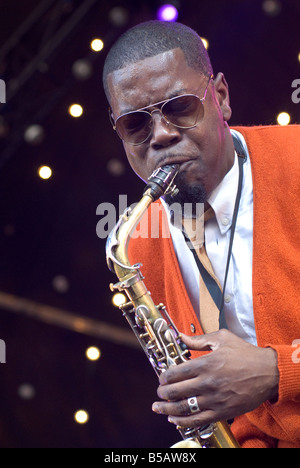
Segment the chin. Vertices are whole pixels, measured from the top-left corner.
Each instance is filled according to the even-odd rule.
[[[176,178],[175,182],[176,186],[179,190],[178,194],[174,196],[166,195],[163,199],[170,205],[173,203],[179,203],[182,207],[186,203],[196,204],[199,203],[205,203],[207,200],[207,194],[205,188],[201,183],[197,181],[191,182],[187,182],[184,178],[183,174],[179,174]]]

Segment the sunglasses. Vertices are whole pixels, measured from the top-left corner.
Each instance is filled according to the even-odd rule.
[[[203,98],[199,98],[196,94],[185,94],[166,100],[159,102],[138,110],[126,113],[118,117],[115,122],[110,107],[109,109],[109,116],[114,129],[123,141],[134,146],[140,145],[146,142],[152,134],[153,126],[153,112],[159,112],[166,123],[182,129],[187,129],[194,128],[202,119],[204,115],[204,108],[203,104],[206,97],[208,88],[213,75],[210,75]],[[152,111],[146,110],[153,107],[157,108]]]

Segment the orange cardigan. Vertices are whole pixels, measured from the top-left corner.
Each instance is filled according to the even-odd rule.
[[[254,316],[258,346],[263,347],[271,347],[277,351],[280,377],[278,403],[271,405],[268,401],[255,410],[235,419],[232,429],[243,448],[273,448],[300,447],[300,361],[295,340],[300,340],[300,126],[293,125],[284,127],[274,126],[262,127],[242,127],[236,128],[245,138],[250,156],[253,178],[254,216],[253,237],[253,298]],[[191,335],[191,323],[195,326],[196,334],[203,333],[186,291],[176,256],[170,236],[152,239],[148,238],[132,239],[129,246],[129,256],[132,263],[141,262],[146,286],[151,292],[155,303],[163,302],[181,332]],[[162,225],[166,228],[166,217],[162,212]],[[159,201],[151,207],[161,208]],[[194,358],[200,354],[193,353]]]

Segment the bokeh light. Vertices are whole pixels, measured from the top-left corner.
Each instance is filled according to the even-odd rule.
[[[38,171],[39,177],[45,180],[49,179],[52,175],[52,171],[50,167],[48,166],[41,166]]]
[[[97,38],[93,40],[92,40],[91,44],[91,48],[94,52],[98,52],[102,51],[104,47],[104,43],[101,39]]]
[[[86,356],[88,360],[93,361],[98,361],[101,356],[101,352],[99,348],[94,346],[90,346],[92,347],[87,348],[86,352]]]
[[[161,21],[175,22],[178,18],[178,11],[174,5],[169,4],[165,4],[159,8],[157,14],[157,18]]]
[[[125,295],[121,293],[117,293],[113,295],[112,301],[115,306],[118,307],[126,303],[127,299]]]
[[[278,114],[277,119],[278,124],[284,126],[289,124],[291,120],[291,119],[290,115],[286,112],[282,112]]]
[[[69,110],[69,113],[72,117],[77,118],[81,117],[83,113],[83,109],[81,105],[77,104],[74,104],[70,106],[68,112]]]
[[[206,38],[202,37],[201,38],[201,39],[206,49],[207,51],[209,47],[209,42]]]
[[[89,418],[89,414],[84,410],[78,410],[75,414],[74,416],[75,420],[78,424],[86,424],[88,422]]]

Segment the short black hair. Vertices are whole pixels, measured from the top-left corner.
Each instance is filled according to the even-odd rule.
[[[207,76],[213,75],[213,70],[209,56],[203,43],[199,35],[194,30],[187,26],[180,23],[165,22],[153,20],[139,24],[130,29],[123,34],[111,48],[106,58],[103,71],[103,85],[108,100],[110,100],[107,79],[109,74],[130,64],[135,63],[146,58],[152,57],[164,52],[178,48],[182,50],[189,66]]]

